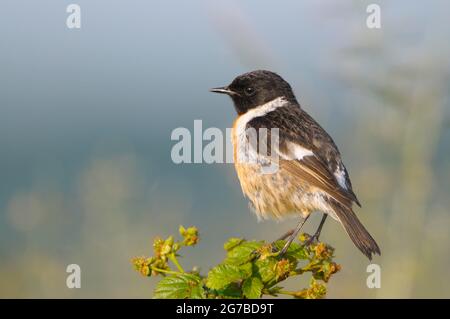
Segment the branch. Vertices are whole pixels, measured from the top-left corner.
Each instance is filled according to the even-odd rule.
[[[178,252],[182,247],[194,246],[198,243],[199,237],[197,228],[193,227],[185,228],[181,225],[179,230],[182,240],[176,242],[172,235],[166,239],[156,238],[153,245],[154,257],[137,257],[132,260],[135,269],[144,276],[148,277],[160,275],[164,277],[158,282],[154,294],[154,298],[260,298],[266,295],[274,296],[283,295],[291,296],[295,298],[305,298],[312,299],[326,297],[326,284],[329,280],[341,267],[333,261],[334,249],[329,245],[319,242],[305,247],[304,243],[309,239],[309,235],[303,233],[299,238],[299,242],[293,242],[283,257],[273,251],[280,251],[286,241],[280,240],[272,244],[261,241],[249,241],[239,238],[231,238],[223,245],[227,255],[222,262],[210,270],[207,275],[201,275],[196,269],[186,272],[177,259]],[[295,291],[284,290],[279,284],[291,277],[303,276],[309,273],[311,277],[309,286]],[[168,263],[169,259],[175,266],[176,270],[171,269]]]

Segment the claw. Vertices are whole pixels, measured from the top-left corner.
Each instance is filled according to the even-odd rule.
[[[264,254],[263,255],[259,249],[253,251],[250,256],[250,261],[261,258],[261,256],[264,256],[264,258],[271,257],[276,257],[274,258],[281,257],[284,255],[285,251],[277,249],[275,243],[271,243],[273,244],[270,244],[270,252],[264,252]]]

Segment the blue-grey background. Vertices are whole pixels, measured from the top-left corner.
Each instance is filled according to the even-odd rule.
[[[193,128],[193,119],[202,119],[204,127],[230,128],[235,115],[229,99],[209,93],[208,88],[227,84],[238,74],[260,68],[276,71],[291,83],[301,104],[327,129],[339,146],[363,207],[357,213],[380,244],[383,254],[374,260],[382,268],[382,288],[370,290],[366,286],[368,260],[360,254],[337,223],[328,221],[321,238],[336,247],[336,259],[344,268],[329,284],[329,297],[450,297],[449,277],[450,175],[449,91],[450,53],[449,1],[439,0],[416,2],[406,1],[203,1],[73,0],[81,6],[82,29],[70,31],[66,26],[68,1],[1,0],[0,11],[0,297],[151,297],[154,280],[141,277],[131,267],[130,260],[134,255],[150,255],[152,238],[175,233],[179,224],[199,226],[202,242],[181,261],[188,266],[199,265],[204,272],[223,258],[222,242],[232,236],[271,240],[292,227],[295,221],[257,223],[241,193],[231,164],[203,164],[175,165],[170,159],[171,131],[177,127]],[[382,29],[366,28],[366,6],[373,2],[381,5]],[[66,265],[78,263],[82,270],[82,289],[66,288]],[[320,220],[315,216],[305,229],[311,232]],[[304,282],[292,281],[289,288],[301,287]]]

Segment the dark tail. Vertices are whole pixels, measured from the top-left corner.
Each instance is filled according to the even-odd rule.
[[[338,218],[353,242],[361,252],[371,260],[372,258],[372,254],[376,254],[381,255],[380,249],[375,241],[359,220],[351,208],[344,207],[344,206],[333,200],[330,201]]]

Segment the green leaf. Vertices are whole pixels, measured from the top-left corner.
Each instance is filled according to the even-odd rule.
[[[245,263],[249,261],[252,253],[262,246],[263,244],[262,242],[250,241],[246,242],[244,242],[233,248],[228,251],[227,257],[224,262],[227,264],[238,265]]]
[[[251,277],[246,279],[243,283],[242,287],[243,295],[248,298],[251,299],[256,299],[260,298],[262,290],[264,286],[264,285],[260,278],[253,276]]]
[[[241,265],[239,265],[239,268],[243,276],[243,278],[247,278],[251,276],[253,272],[253,263],[249,262]]]
[[[222,264],[212,268],[208,274],[206,285],[207,287],[215,290],[222,289],[229,284],[245,278],[247,277],[247,274],[238,267],[238,266],[226,264]]]
[[[242,299],[242,296],[241,289],[237,283],[233,283],[228,285],[224,288],[219,290],[215,290],[216,294],[221,298],[226,299]]]
[[[275,269],[277,261],[275,258],[268,258],[261,260],[261,259],[256,261],[255,265],[258,273],[264,283],[267,283],[271,281],[275,278]]]
[[[205,298],[205,293],[200,276],[195,274],[181,274],[177,275],[174,275],[163,278],[156,286],[154,294],[154,298],[161,299],[200,299]]]
[[[241,244],[244,240],[240,238],[231,238],[224,244],[224,248],[227,252],[228,251]]]

